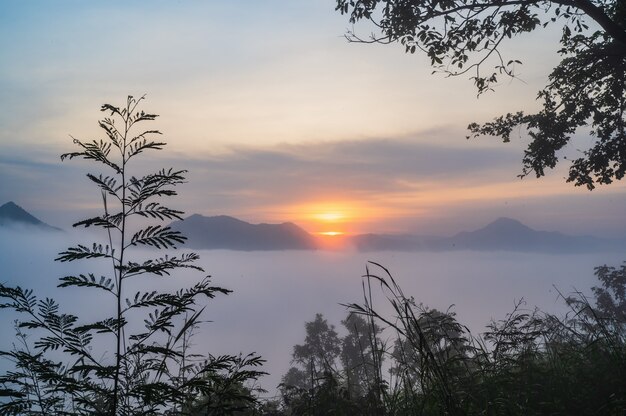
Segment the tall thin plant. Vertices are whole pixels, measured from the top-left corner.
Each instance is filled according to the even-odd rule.
[[[163,169],[137,177],[131,174],[132,162],[144,152],[163,149],[165,143],[154,138],[162,134],[157,130],[143,128],[145,123],[155,120],[157,115],[138,109],[144,97],[136,99],[129,95],[123,108],[106,104],[100,109],[108,115],[98,122],[105,135],[103,139],[86,141],[74,139],[79,151],[61,155],[61,159],[82,158],[99,164],[106,173],[86,175],[100,190],[103,211],[100,215],[77,222],[74,227],[94,227],[102,229],[105,241],[87,245],[79,244],[61,252],[56,260],[62,262],[100,260],[110,264],[110,272],[98,277],[94,272],[61,277],[59,287],[89,288],[108,300],[108,317],[85,323],[79,316],[60,312],[60,305],[50,298],[40,299],[31,290],[0,285],[1,307],[12,309],[27,317],[15,323],[22,346],[0,353],[14,362],[14,369],[0,377],[1,394],[10,398],[0,404],[0,414],[96,414],[119,415],[155,414],[181,414],[189,403],[202,397],[212,397],[211,414],[227,412],[230,405],[253,401],[252,396],[240,394],[241,389],[227,388],[229,383],[237,385],[261,375],[255,368],[263,361],[256,355],[241,356],[199,357],[189,353],[189,335],[199,322],[204,308],[198,303],[202,297],[211,298],[230,291],[211,285],[208,275],[192,286],[171,293],[154,289],[129,293],[129,282],[142,277],[165,277],[180,269],[204,270],[193,263],[200,257],[194,252],[174,256],[166,255],[147,260],[135,260],[131,257],[134,248],[173,249],[185,241],[185,237],[161,223],[182,217],[183,211],[168,208],[159,201],[163,198],[177,195],[174,187],[185,181],[185,170]],[[105,355],[102,345],[112,347],[115,355]]]

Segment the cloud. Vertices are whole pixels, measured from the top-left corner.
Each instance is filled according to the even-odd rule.
[[[354,231],[411,231],[439,234],[474,228],[503,215],[521,218],[531,224],[571,233],[606,234],[612,226],[623,229],[623,221],[616,222],[614,212],[620,205],[615,200],[626,184],[617,183],[590,193],[565,182],[566,165],[540,179],[529,177],[521,180],[516,176],[521,170],[521,148],[500,143],[495,146],[465,140],[454,147],[449,140],[429,140],[425,137],[413,137],[317,142],[271,146],[233,146],[221,153],[211,153],[171,159],[173,166],[189,169],[189,182],[181,192],[185,202],[184,210],[208,215],[229,214],[251,221],[293,221],[314,230],[314,224],[307,224],[305,211],[313,205],[348,202],[360,216],[352,224]],[[446,132],[434,131],[431,136],[443,136]]]
[[[207,187],[214,191],[225,193],[236,191],[247,191],[255,195],[287,202],[309,195],[322,194],[342,194],[348,197],[410,192],[419,192],[420,183],[459,181],[466,183],[476,183],[503,178],[513,179],[519,166],[519,154],[507,147],[491,148],[453,147],[405,139],[371,139],[362,140],[283,145],[271,147],[232,147],[229,152],[221,154],[211,154],[204,157],[182,161],[191,170],[197,186]]]
[[[450,142],[447,130],[434,130],[426,134],[404,137],[254,146],[233,145],[220,152],[197,152],[193,155],[166,150],[138,159],[132,174],[140,175],[163,168],[188,169],[188,183],[177,189],[179,196],[163,202],[185,212],[209,215],[227,214],[255,222],[293,221],[314,232],[315,226],[310,217],[314,206],[344,205],[350,209],[352,231],[412,231],[439,234],[474,228],[502,215],[522,219],[532,225],[553,225],[553,229],[568,232],[606,233],[613,229],[623,229],[623,222],[615,221],[615,212],[622,206],[615,200],[626,184],[619,183],[593,191],[593,195],[564,181],[564,166],[540,180],[530,178],[520,181],[516,176],[521,168],[519,147],[501,144],[495,146],[473,141]],[[100,172],[100,167],[89,162],[73,161],[60,164],[56,150],[43,148],[34,152],[4,146],[0,160],[0,173],[6,185],[0,188],[0,202],[14,200],[43,220],[56,226],[65,227],[99,210],[99,191],[83,176],[88,172]]]

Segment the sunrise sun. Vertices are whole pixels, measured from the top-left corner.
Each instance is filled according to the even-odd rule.
[[[317,234],[322,236],[331,237],[341,236],[341,235],[345,234],[345,227],[351,218],[350,211],[347,207],[327,206],[320,206],[312,210],[310,217],[316,223],[316,227],[318,230]]]
[[[344,234],[344,232],[338,231],[327,231],[323,232],[319,232],[320,235],[331,236],[339,236]]]
[[[345,219],[347,215],[342,212],[334,211],[332,212],[325,212],[317,213],[313,215],[314,217],[315,218],[321,221],[328,222],[337,222]]]
[[[306,230],[331,244],[335,244],[339,241],[343,241],[345,236],[351,235],[360,231],[357,227],[365,220],[369,220],[380,217],[371,206],[365,206],[358,201],[348,200],[308,200],[289,207],[288,211],[294,222],[300,225]]]
[[[331,212],[324,212],[314,215],[314,218],[320,223],[319,227],[323,229],[326,228],[326,230],[316,233],[323,236],[334,237],[344,235],[344,231],[338,231],[337,226],[344,222],[348,219],[345,213],[337,211],[333,211]],[[329,231],[328,227],[332,227]]]

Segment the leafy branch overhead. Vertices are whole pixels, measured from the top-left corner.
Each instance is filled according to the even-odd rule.
[[[624,111],[626,107],[626,3],[620,0],[505,0],[492,2],[469,0],[337,0],[336,10],[348,15],[351,23],[368,22],[376,29],[369,37],[363,37],[350,30],[347,35],[348,40],[355,42],[401,43],[409,53],[421,52],[427,55],[434,69],[453,76],[470,73],[479,94],[489,91],[501,76],[515,77],[515,66],[523,63],[518,59],[506,59],[504,49],[506,40],[560,23],[562,30],[559,53],[563,58],[549,76],[549,83],[537,96],[544,109],[534,114],[527,114],[522,111],[502,116],[482,125],[475,123],[469,125],[470,137],[488,135],[500,137],[506,142],[510,140],[513,130],[522,127],[528,131],[530,143],[524,154],[522,176],[532,174],[543,177],[546,169],[554,168],[562,156],[558,155],[576,134],[587,134],[594,138],[591,147],[579,151],[580,156],[571,161],[567,181],[593,190],[598,184],[608,184],[623,178],[626,171],[626,140]]]

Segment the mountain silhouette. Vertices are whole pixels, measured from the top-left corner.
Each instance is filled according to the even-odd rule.
[[[567,237],[559,233],[551,233],[540,231],[536,231],[516,220],[508,218],[499,218],[484,227],[474,231],[465,231],[457,234],[447,241],[461,249],[465,248],[474,249],[512,249],[533,246],[541,246],[552,243],[554,239]]]
[[[50,231],[60,231],[60,229],[49,225],[34,216],[15,203],[11,201],[0,206],[0,227],[14,227],[18,226],[21,227],[25,226]]]
[[[446,241],[457,249],[484,250],[502,250],[536,252],[577,252],[594,251],[607,248],[608,242],[594,237],[584,236],[570,236],[557,232],[537,231],[516,220],[508,218],[500,218],[485,226],[475,231],[459,233]]]
[[[571,236],[557,232],[537,231],[514,219],[508,218],[500,218],[475,231],[463,231],[451,237],[414,236],[408,235],[380,235],[372,234],[360,235],[352,237],[352,243],[360,251],[388,250],[393,251],[439,251],[462,250],[493,251],[507,251],[557,253],[574,253],[621,250],[624,246],[624,240],[610,240],[587,236]]]
[[[278,224],[253,224],[228,216],[214,216],[208,217],[195,214],[183,220],[175,221],[169,225],[173,229],[182,232],[188,239],[186,243],[188,247],[199,249],[224,249],[250,251],[257,250],[309,250],[318,248],[317,239],[296,225],[289,222]]]

